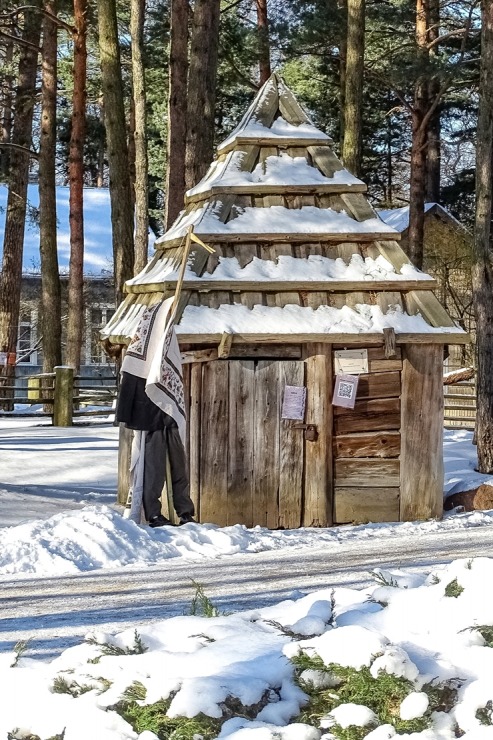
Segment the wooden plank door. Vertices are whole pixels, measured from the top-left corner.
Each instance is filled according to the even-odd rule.
[[[305,385],[305,365],[304,361],[254,360],[218,360],[202,363],[200,370],[192,368],[191,381],[189,450],[191,487],[197,501],[200,521],[211,522],[224,526],[239,523],[248,526],[260,525],[275,529],[279,527],[292,528],[301,526],[303,515],[304,456],[305,441],[303,429],[296,426],[296,422],[281,419],[282,398],[285,385]],[[201,401],[197,409],[197,397]]]

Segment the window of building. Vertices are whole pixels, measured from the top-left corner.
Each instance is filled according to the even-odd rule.
[[[17,362],[24,364],[37,364],[38,358],[38,353],[36,349],[37,331],[36,313],[34,310],[26,309],[21,311],[19,323],[17,350]]]
[[[105,364],[109,361],[101,344],[99,332],[103,328],[113,315],[115,311],[113,307],[109,306],[96,306],[88,309],[87,324],[88,329],[86,337],[86,355],[88,364]]]

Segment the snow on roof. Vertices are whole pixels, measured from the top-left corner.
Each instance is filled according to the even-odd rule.
[[[207,191],[212,187],[249,185],[254,183],[283,186],[290,185],[363,185],[364,183],[342,167],[330,178],[323,175],[317,167],[309,165],[305,157],[292,157],[285,152],[267,157],[264,162],[258,164],[252,172],[242,171],[240,167],[246,153],[239,151],[232,151],[223,162],[215,161],[204,178],[194,187],[187,192],[188,197]]]
[[[272,234],[301,233],[339,234],[396,233],[394,229],[377,217],[357,222],[344,211],[338,212],[328,208],[318,208],[314,206],[307,206],[297,209],[289,209],[283,206],[273,206],[260,208],[248,207],[239,209],[239,215],[226,223],[219,221],[218,214],[221,204],[218,200],[213,206],[207,204],[198,209],[182,214],[171,228],[163,236],[156,240],[156,245],[178,238],[184,238],[188,225],[194,225],[197,234],[249,234],[268,233]]]
[[[347,306],[340,308],[323,305],[315,309],[292,304],[282,307],[271,307],[256,305],[251,309],[240,304],[220,305],[217,309],[204,306],[187,306],[177,329],[177,334],[221,334],[225,332],[236,334],[345,334],[382,333],[384,328],[392,328],[398,333],[460,333],[462,330],[455,326],[449,327],[432,327],[419,314],[411,316],[403,312],[397,305],[384,314],[378,305],[357,304],[354,308]]]
[[[310,255],[306,258],[296,258],[286,255],[278,256],[277,261],[261,259],[255,256],[250,263],[242,267],[236,257],[219,256],[219,263],[212,274],[207,272],[200,277],[188,266],[184,277],[185,281],[199,279],[205,282],[212,280],[265,282],[270,281],[338,281],[345,280],[350,281],[363,280],[368,282],[386,280],[432,280],[430,276],[418,270],[411,264],[404,264],[399,274],[390,263],[381,255],[375,259],[370,257],[364,258],[358,254],[354,254],[348,265],[342,258],[332,259],[318,255]],[[150,269],[146,268],[138,275],[127,282],[128,285],[160,283],[179,279],[175,258],[166,258],[155,263]]]
[[[397,231],[401,233],[409,227],[409,206],[404,206],[404,207],[393,209],[379,209],[378,214],[382,220]],[[435,209],[441,214],[461,228],[464,229],[464,225],[459,222],[450,212],[438,203],[431,202],[429,203],[425,203],[424,208],[425,213],[427,213],[433,209]]]
[[[218,147],[218,151],[221,152],[233,143],[238,138],[244,139],[249,138],[255,139],[260,138],[272,138],[275,146],[275,139],[286,138],[295,138],[321,140],[330,141],[330,137],[312,124],[307,122],[296,125],[289,123],[281,116],[273,122],[272,127],[267,127],[257,121],[251,121],[242,129],[235,129]]]
[[[109,189],[104,188],[84,188],[84,241],[85,245],[84,274],[99,275],[112,272],[113,259],[111,213]],[[68,273],[70,253],[69,208],[69,187],[58,186],[56,190],[57,208],[57,241],[60,273]],[[39,225],[27,218],[25,228],[23,262],[23,273],[40,274]],[[3,254],[3,245],[8,189],[6,185],[0,185],[0,258]],[[28,184],[28,206],[32,209],[39,209],[39,190],[37,184]]]

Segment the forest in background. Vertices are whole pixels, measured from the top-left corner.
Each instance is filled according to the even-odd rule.
[[[70,185],[71,252],[68,297],[67,341],[63,361],[78,368],[82,336],[83,292],[83,186],[111,187],[115,292],[119,302],[124,281],[142,268],[147,258],[149,218],[157,234],[173,221],[182,205],[184,192],[202,177],[213,156],[214,145],[231,131],[257,90],[273,70],[281,74],[319,127],[331,135],[346,167],[367,182],[372,203],[383,208],[410,204],[409,256],[419,268],[423,263],[424,201],[440,202],[476,233],[471,257],[478,338],[478,417],[493,420],[493,380],[488,379],[493,358],[493,308],[491,298],[491,176],[493,76],[493,3],[488,0],[72,0],[34,0],[29,4],[0,0],[0,181],[9,188],[0,289],[0,351],[15,354],[19,309],[23,235],[28,208],[26,190],[28,181],[38,182],[41,253],[43,362],[46,372],[62,361],[60,283],[57,260],[55,185]],[[493,470],[493,431],[485,425],[491,448],[487,464]]]

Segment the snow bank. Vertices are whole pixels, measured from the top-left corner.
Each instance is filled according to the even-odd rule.
[[[86,740],[89,736],[104,740],[156,740],[151,731],[137,733],[113,708],[132,684],[141,688],[140,706],[168,700],[167,717],[196,717],[200,712],[211,718],[226,718],[217,737],[221,740],[330,740],[338,728],[365,727],[368,739],[383,740],[396,736],[394,725],[380,717],[371,688],[355,703],[338,698],[339,683],[328,690],[332,703],[325,715],[313,716],[311,727],[298,719],[308,700],[292,657],[304,655],[329,663],[373,668],[385,650],[417,667],[390,722],[422,718],[424,730],[397,736],[416,740],[478,740],[492,737],[486,718],[491,714],[493,675],[493,653],[481,633],[481,625],[493,624],[493,591],[484,587],[493,580],[493,560],[488,558],[455,561],[420,578],[415,577],[402,588],[398,585],[404,573],[388,571],[393,586],[376,585],[365,589],[325,589],[262,609],[215,617],[181,616],[144,626],[136,625],[118,634],[92,633],[85,642],[68,649],[49,663],[5,652],[0,661],[0,690],[2,697],[0,737],[52,736],[63,733],[66,740]],[[301,640],[290,632],[289,625],[315,615],[323,621],[323,633],[318,637]],[[446,704],[436,697],[441,684],[450,688]],[[224,716],[225,701],[239,708]],[[249,708],[247,719],[240,706]],[[61,689],[54,693],[55,681]]]

